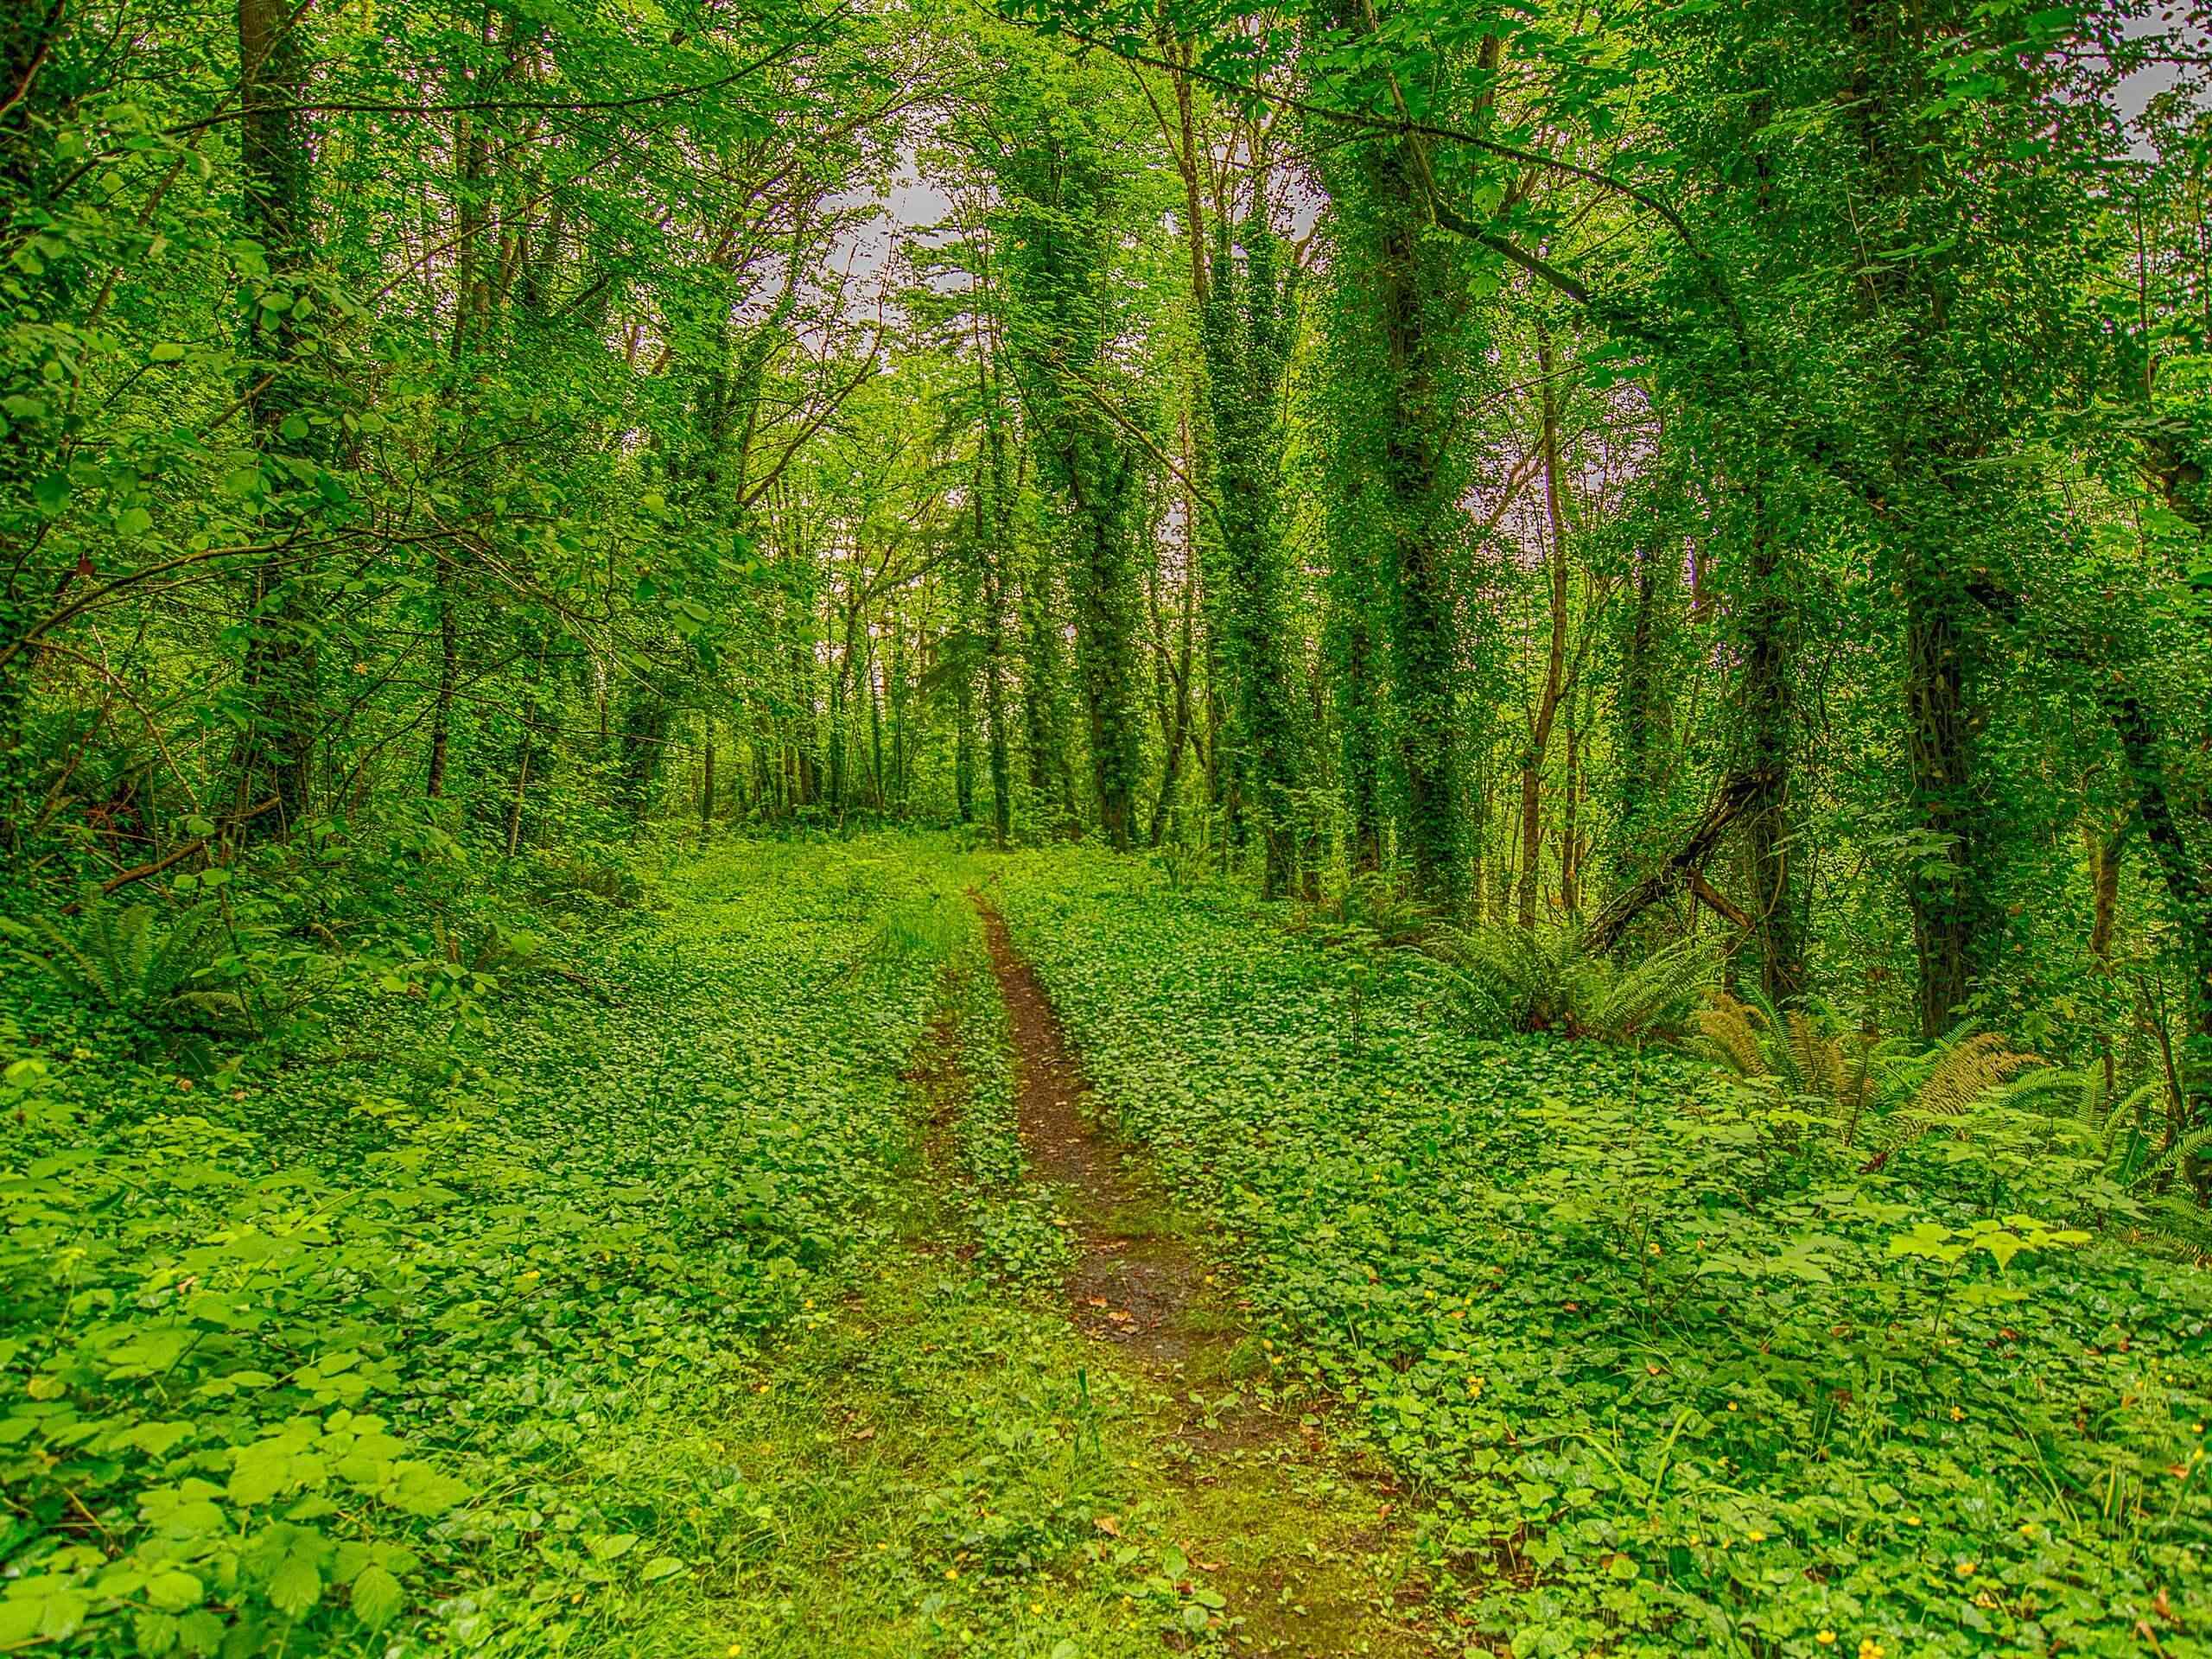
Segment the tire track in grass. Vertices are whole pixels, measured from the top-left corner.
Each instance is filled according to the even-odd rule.
[[[1084,1109],[1087,1084],[1051,1001],[994,907],[971,889],[1014,1045],[1020,1135],[1031,1177],[1056,1184],[1071,1221],[1075,1257],[1065,1286],[1071,1320],[1116,1368],[1137,1377],[1154,1396],[1155,1453],[1173,1478],[1173,1515],[1161,1518],[1193,1567],[1226,1600],[1226,1643],[1233,1651],[1282,1656],[1408,1655],[1434,1651],[1421,1612],[1427,1590],[1397,1515],[1402,1495],[1383,1477],[1357,1468],[1328,1445],[1312,1420],[1271,1409],[1240,1385],[1265,1375],[1268,1360],[1218,1271],[1210,1270],[1185,1223],[1147,1179],[1138,1160],[1101,1132]]]

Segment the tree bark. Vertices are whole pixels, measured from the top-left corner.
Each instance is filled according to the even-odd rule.
[[[1522,759],[1521,775],[1521,866],[1517,925],[1525,931],[1535,927],[1541,858],[1541,785],[1552,730],[1563,690],[1568,603],[1568,566],[1560,480],[1560,415],[1553,373],[1554,358],[1548,329],[1540,324],[1537,333],[1542,466],[1547,518],[1549,527],[1548,612],[1549,626],[1546,672]]]
[[[307,581],[273,559],[257,567],[251,580],[241,681],[247,698],[246,719],[233,761],[236,805],[274,798],[276,810],[246,821],[248,834],[283,837],[301,818],[308,801],[315,741],[319,728],[317,676]],[[300,24],[285,0],[238,0],[241,216],[246,232],[262,249],[271,289],[288,289],[306,274],[309,181],[307,128],[296,106],[304,99],[307,59]],[[280,459],[309,459],[308,440],[286,431],[287,423],[306,416],[301,334],[295,307],[270,315],[250,295],[248,328],[257,332],[274,366],[245,400],[262,453]],[[275,491],[289,496],[295,486],[279,482]]]

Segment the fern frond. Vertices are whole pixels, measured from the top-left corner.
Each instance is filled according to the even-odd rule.
[[[2200,1262],[2212,1256],[2212,1213],[2195,1202],[2193,1196],[2170,1191],[2145,1201],[2138,1224],[2144,1231],[2177,1246]]]
[[[115,925],[111,959],[114,995],[118,1001],[143,999],[152,984],[158,944],[154,931],[154,912],[151,905],[139,904],[126,908]]]
[[[2103,1117],[2100,1130],[2101,1142],[2109,1156],[2110,1147],[2123,1127],[2141,1125],[2144,1105],[2164,1092],[2164,1085],[2163,1078],[2141,1084],[2124,1097]]]
[[[32,960],[67,991],[95,1001],[107,1001],[92,957],[79,948],[73,938],[46,918],[36,918],[30,926],[45,950],[29,952]]]
[[[2212,1148],[2212,1125],[2206,1125],[2183,1135],[2145,1167],[2136,1179],[2139,1185],[2152,1183],[2171,1176],[2187,1173],[2193,1160]]]
[[[1618,1038],[1631,1038],[1687,1002],[1708,985],[1719,964],[1713,948],[1693,940],[1683,940],[1660,949],[1623,973],[1596,995],[1583,1024],[1593,1032]],[[1569,948],[1580,954],[1579,937]]]
[[[2078,1099],[2083,1083],[2080,1074],[2059,1068],[2038,1064],[1987,1087],[1974,1103],[1978,1108],[1999,1107],[2030,1110],[2045,1096],[2074,1096]],[[2064,1115],[2079,1118],[2082,1115],[2078,1107]],[[2045,1116],[2060,1116],[2058,1109],[2046,1109]]]
[[[1788,1046],[1802,1093],[1819,1096],[1840,1106],[1846,1099],[1842,1052],[1839,1042],[1820,1025],[1813,1014],[1802,1008],[1791,1008],[1786,1017]]]
[[[1907,1109],[1911,1116],[1931,1120],[1964,1116],[1990,1090],[2023,1070],[2044,1064],[2037,1057],[2012,1051],[2001,1033],[1983,1032],[1948,1042],[1938,1049],[1934,1065],[1915,1091]]]
[[[1715,990],[1709,995],[1707,1007],[1697,1012],[1694,1022],[1714,1058],[1722,1061],[1746,1079],[1762,1079],[1772,1075],[1761,1044],[1757,1010],[1726,990]]]
[[[219,906],[207,902],[187,912],[170,925],[147,963],[141,982],[142,995],[151,1002],[175,995],[189,988],[195,976],[210,963],[219,948],[220,912]]]
[[[2046,1065],[2037,1057],[2013,1051],[2000,1033],[1955,1033],[1939,1045],[1916,1056],[1891,1052],[1877,1055],[1877,1076],[1883,1079],[1879,1096],[1889,1109],[1882,1132],[1883,1159],[1940,1129],[1960,1136],[1969,1133],[1968,1118],[1998,1090],[2023,1071]]]

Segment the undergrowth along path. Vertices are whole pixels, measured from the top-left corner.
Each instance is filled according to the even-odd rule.
[[[1068,1314],[1106,1364],[1133,1376],[1147,1396],[1157,1461],[1173,1476],[1166,1524],[1192,1567],[1189,1592],[1221,1605],[1212,1627],[1234,1650],[1287,1656],[1387,1655],[1432,1651],[1421,1611],[1428,1588],[1394,1518],[1403,1501],[1398,1487],[1331,1445],[1314,1415],[1271,1406],[1254,1385],[1268,1372],[1264,1344],[1248,1331],[1231,1289],[1194,1244],[1189,1224],[1151,1180],[1139,1154],[1114,1141],[1086,1109],[1087,1085],[1058,1015],[995,908],[971,889],[1012,1044],[1019,1132],[1030,1176],[1056,1187],[1072,1249],[1064,1289]]]

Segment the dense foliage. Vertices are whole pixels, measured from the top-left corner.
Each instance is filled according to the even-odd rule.
[[[8,1020],[10,1169],[1,1186],[9,1389],[0,1433],[9,1512],[0,1645],[107,1652],[382,1651],[378,1630],[435,1606],[443,1640],[492,1652],[693,1650],[748,1498],[743,1473],[712,1446],[763,1333],[815,1321],[856,1257],[885,1239],[882,1199],[910,1141],[901,1071],[933,1003],[941,905],[891,859],[821,853],[717,861],[686,873],[665,918],[566,923],[564,950],[485,978],[486,1030],[456,1035],[434,1003],[373,994],[345,1003],[293,1065],[210,1087],[137,1059],[132,1018],[40,995]]]
[[[1438,1497],[1423,1530],[1453,1623],[1522,1653],[1879,1650],[1897,1654],[2192,1651],[2205,1618],[2212,1503],[2202,1484],[2212,1395],[2212,1284],[2079,1226],[2115,1200],[2099,1163],[2045,1124],[1999,1147],[1919,1136],[1872,1169],[1805,1096],[1731,1087],[1677,1052],[1490,1035],[1427,957],[1379,944],[1285,938],[1278,918],[1218,886],[1191,892],[1107,861],[1058,855],[1008,864],[1006,909],[1085,1053],[1105,1110],[1154,1153],[1178,1196],[1223,1228],[1268,1331],[1277,1384],[1296,1399],[1342,1401],[1344,1417]]]
[[[1166,1561],[1179,1498],[1100,1448],[1144,1433],[1141,1388],[1090,1380],[1047,1300],[1080,1249],[1070,1211],[1024,1161],[1014,1042],[963,888],[1001,896],[1114,1112],[1244,1275],[1279,1363],[1251,1399],[1351,1426],[1424,1503],[1423,1565],[1360,1558],[1431,1598],[1397,1636],[1537,1650],[2188,1651],[2204,1618],[2205,1260],[2212,1252],[2211,8],[2039,0],[12,0],[0,31],[0,1651],[702,1650],[883,1615],[855,1652],[991,1642],[1027,1656],[1254,1637]],[[859,1567],[818,1506],[779,1580],[740,1521],[831,1490],[930,1522]],[[991,1403],[899,1440],[927,1478],[850,1452],[831,1419],[910,1391],[941,1414],[971,1387]],[[753,1486],[711,1445],[715,1418],[763,1422]],[[869,1371],[824,1299],[849,1290],[856,1327],[904,1334]],[[1250,1491],[1251,1536],[1319,1522]]]

